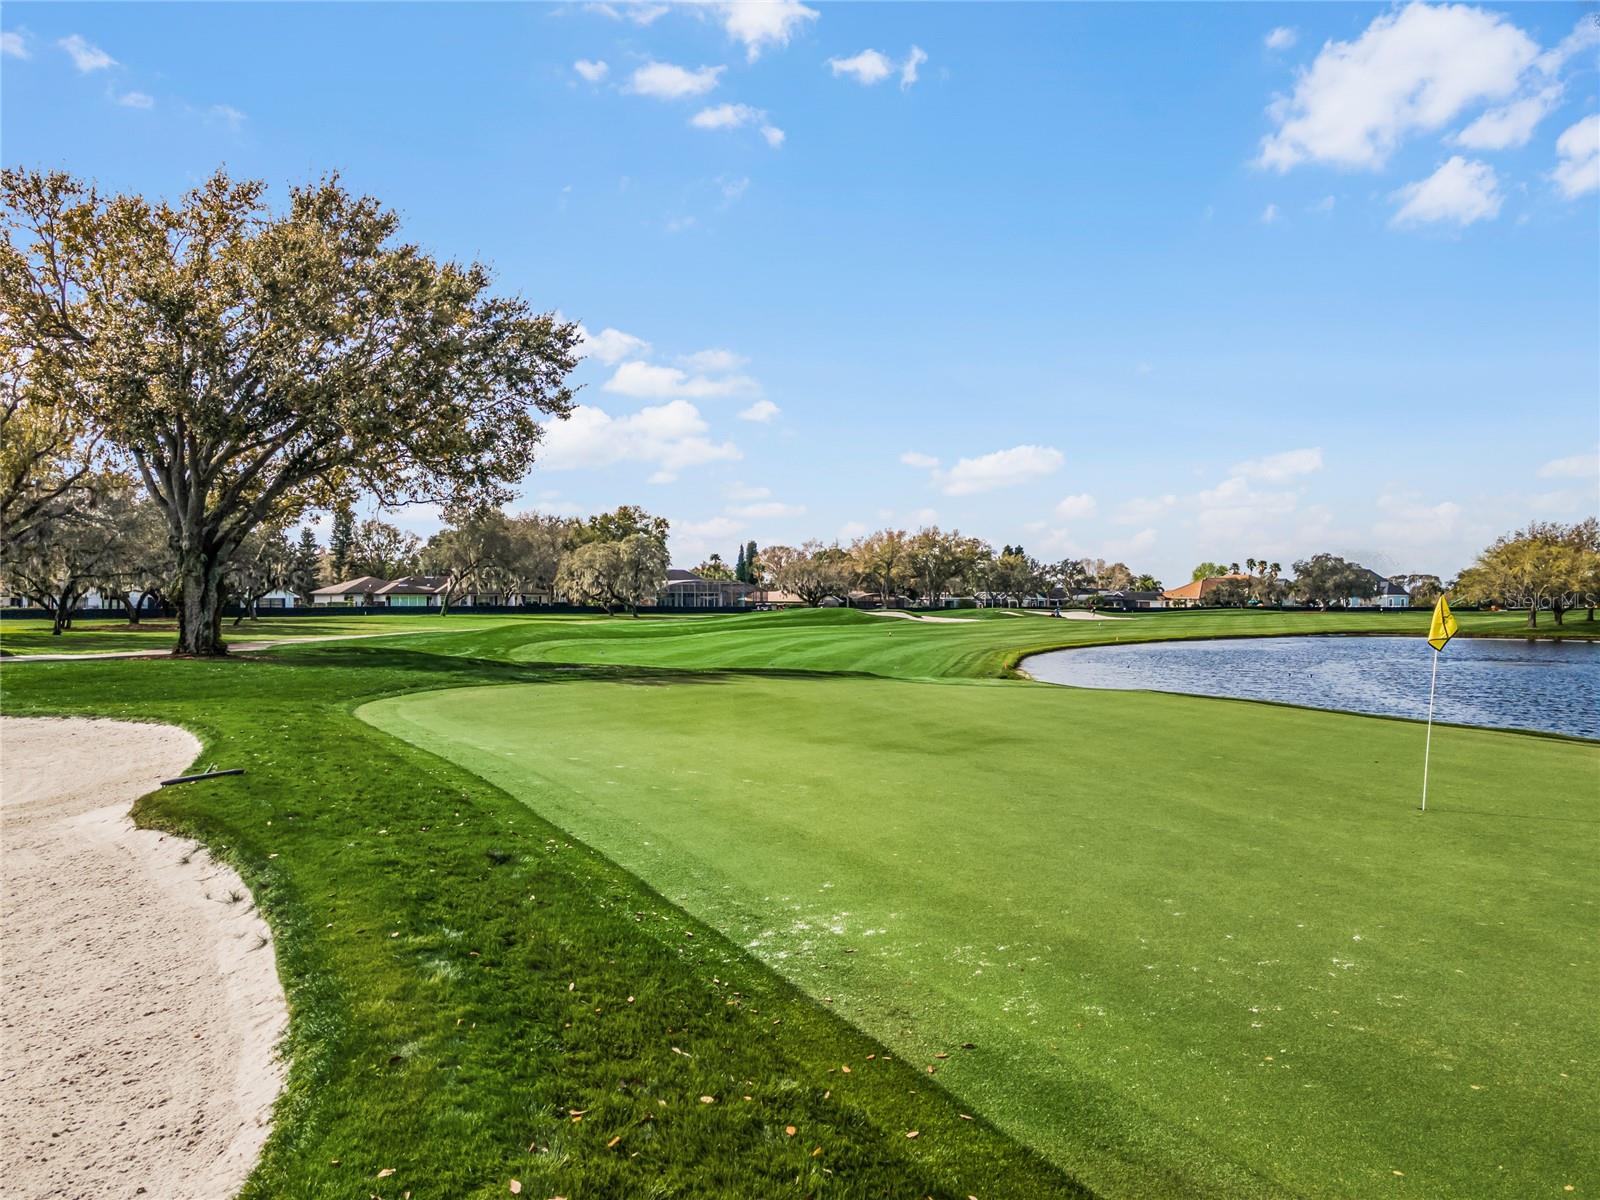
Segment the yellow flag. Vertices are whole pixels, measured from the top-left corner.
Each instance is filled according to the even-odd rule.
[[[1449,607],[1445,597],[1440,595],[1433,612],[1428,641],[1436,652],[1443,650],[1448,642],[1458,631],[1459,626]]]

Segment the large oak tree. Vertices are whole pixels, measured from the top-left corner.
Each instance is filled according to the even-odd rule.
[[[163,513],[178,566],[180,653],[221,654],[220,621],[228,565],[251,532],[366,489],[384,502],[499,503],[531,465],[541,431],[535,414],[566,416],[573,402],[566,378],[575,364],[578,329],[513,297],[492,296],[486,267],[442,262],[398,238],[399,218],[373,198],[353,195],[335,177],[293,190],[282,213],[267,208],[264,184],[217,174],[175,204],[133,195],[104,195],[65,174],[6,169],[0,180],[0,333],[26,364],[32,393],[66,413],[118,463],[135,472]]]

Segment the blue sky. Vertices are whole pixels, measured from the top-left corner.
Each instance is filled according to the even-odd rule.
[[[1050,557],[1103,555],[1181,583],[1195,562],[1344,552],[1385,570],[1454,573],[1492,536],[1530,518],[1573,519],[1595,511],[1600,440],[1600,27],[1594,6],[834,4],[6,4],[0,14],[5,163],[66,169],[113,188],[177,195],[219,166],[283,186],[334,171],[403,212],[406,234],[444,255],[490,261],[500,286],[583,322],[591,337],[579,417],[555,430],[518,507],[571,513],[636,502],[672,518],[674,560],[690,566],[710,550],[935,522]],[[425,533],[434,514],[413,509],[396,519]]]

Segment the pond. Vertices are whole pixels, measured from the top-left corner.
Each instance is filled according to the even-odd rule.
[[[1022,665],[1030,676],[1044,682],[1091,688],[1139,689],[1279,702],[1352,712],[1426,719],[1432,650],[1422,637],[1295,637],[1181,641],[1065,650],[1030,657]],[[1477,726],[1529,729],[1600,739],[1600,643],[1457,638],[1440,659],[1435,720]]]

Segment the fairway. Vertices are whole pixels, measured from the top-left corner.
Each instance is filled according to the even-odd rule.
[[[1596,1177],[1596,916],[1594,745],[1457,728],[1436,732],[1430,815],[1414,811],[1421,730],[1409,723],[1169,695],[1092,693],[1010,681],[926,680],[952,664],[1000,655],[1001,621],[939,627],[745,618],[749,639],[710,623],[586,626],[581,646],[555,632],[507,649],[508,658],[715,665],[841,666],[847,656],[886,676],[900,666],[920,681],[693,671],[620,672],[614,680],[462,688],[381,700],[360,709],[366,721],[471,769],[635,874],[947,1085],[961,1100],[1105,1195],[1347,1195],[1536,1196]],[[1040,634],[1108,635],[1040,623]],[[1162,634],[1197,628],[1163,620]]]

